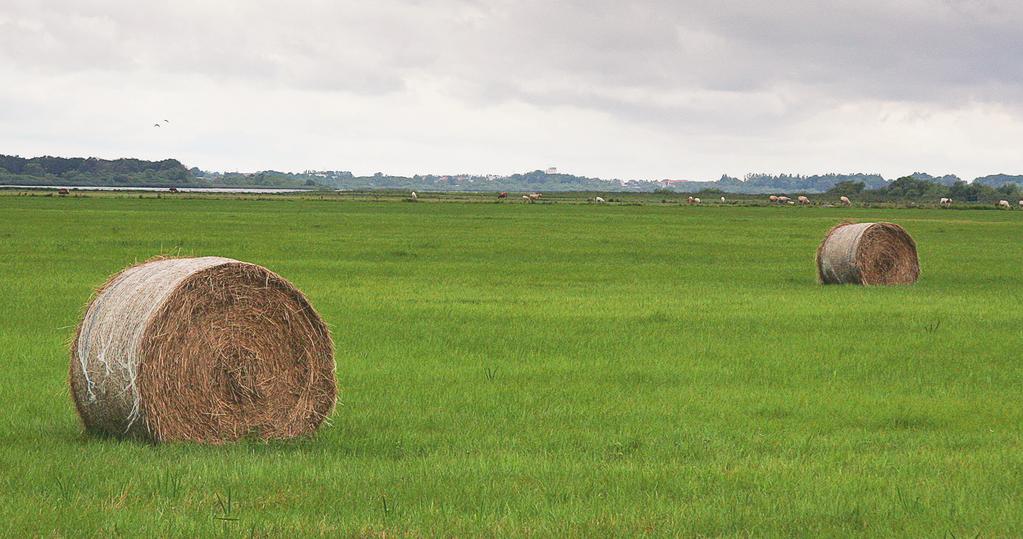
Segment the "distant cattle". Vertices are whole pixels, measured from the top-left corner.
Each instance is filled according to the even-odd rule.
[[[940,199],[940,206],[946,208],[950,207],[952,203],[952,199],[950,198],[944,198],[944,197]]]
[[[722,196],[721,198],[720,196],[720,201],[722,204],[726,203],[726,200],[724,196]]]
[[[508,193],[506,192],[502,192],[498,194],[498,198],[500,199],[504,199],[508,198]]]
[[[694,204],[695,198],[692,196],[688,196],[687,200],[687,204]]]
[[[176,187],[172,187],[167,190],[171,193],[178,193],[178,189]]]
[[[1000,200],[997,205],[1000,209],[1007,209],[1011,211],[1012,207],[1008,201],[1004,200]]]
[[[800,205],[810,205],[811,203],[809,198],[805,196],[798,196],[798,201]]]
[[[700,198],[694,198],[693,201],[694,204],[698,205],[702,204],[702,202]]]
[[[530,196],[526,195],[523,195],[522,198],[523,202],[526,203],[532,203],[533,201]]]
[[[789,205],[793,205],[796,203],[791,200],[786,200],[785,203]]]
[[[541,193],[534,192],[529,194],[528,197],[533,201],[539,200],[539,199],[543,197]]]
[[[849,198],[845,196],[840,196],[840,201],[843,206],[851,206],[851,202]]]
[[[776,203],[779,201],[779,197],[775,195],[770,195],[769,198],[769,202],[772,203]]]
[[[598,204],[602,204],[605,203],[605,199],[604,199],[601,197],[597,196],[596,198],[595,196],[594,202]]]
[[[781,204],[792,202],[790,198],[786,196],[781,196],[777,197],[777,201],[780,205]]]
[[[1023,200],[1020,200],[1019,203],[1019,205],[1022,209],[1023,207]]]
[[[58,195],[62,196],[66,196],[69,194],[69,190],[66,188],[60,188],[58,191]]]
[[[418,197],[416,192],[414,191],[412,191],[409,198],[410,198],[410,200],[414,202],[418,201]]]

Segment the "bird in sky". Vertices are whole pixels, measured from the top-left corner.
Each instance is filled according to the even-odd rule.
[[[157,127],[161,127],[161,124],[157,123],[156,123],[152,126],[159,128]]]

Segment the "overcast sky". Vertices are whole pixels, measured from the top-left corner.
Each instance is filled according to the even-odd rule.
[[[172,158],[207,170],[275,170],[338,169],[367,173],[512,173],[556,165],[565,172],[608,178],[708,179],[751,172],[879,172],[891,178],[917,171],[973,177],[998,172],[1023,174],[1023,3],[1015,0],[756,0],[574,1],[540,0],[476,1],[258,1],[1,0],[0,5],[0,154]]]

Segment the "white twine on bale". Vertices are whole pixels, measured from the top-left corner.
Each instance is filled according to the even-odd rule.
[[[129,268],[118,275],[99,292],[84,317],[78,339],[77,356],[87,388],[88,404],[97,403],[97,390],[101,394],[106,408],[101,415],[128,419],[123,433],[128,434],[139,418],[141,399],[137,383],[143,337],[155,315],[183,280],[204,269],[236,261],[219,257],[164,259],[158,264],[143,264]],[[90,365],[102,365],[105,376],[90,376]],[[99,417],[104,424],[110,418]]]
[[[823,282],[833,283],[859,282],[861,278],[860,271],[856,259],[860,242],[865,231],[873,225],[873,223],[847,224],[837,228],[828,236],[821,249],[819,257],[821,274]]]

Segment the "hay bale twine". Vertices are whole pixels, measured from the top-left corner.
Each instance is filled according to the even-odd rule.
[[[301,292],[280,276],[260,266],[220,257],[156,259],[121,271],[102,286],[88,306],[71,349],[70,388],[79,415],[88,432],[156,441],[191,441],[219,444],[248,436],[265,439],[289,438],[313,432],[332,411],[337,397],[333,345],[326,325]]]
[[[816,257],[819,281],[824,284],[850,284],[873,285],[912,284],[918,279],[920,269],[915,241],[902,227],[892,223],[843,223],[831,229],[818,248]]]

